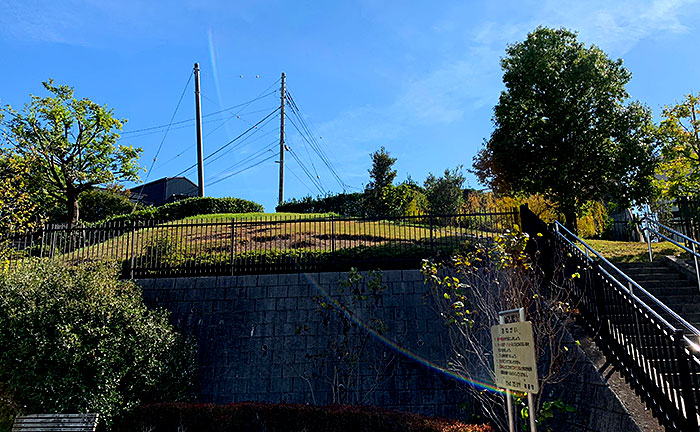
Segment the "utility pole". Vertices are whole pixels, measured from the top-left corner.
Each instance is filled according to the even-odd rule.
[[[204,185],[203,162],[202,126],[201,107],[199,68],[199,63],[194,63],[195,89],[196,117],[197,146],[198,164],[198,197],[204,197]]]
[[[280,123],[280,151],[279,162],[280,166],[279,173],[279,189],[278,204],[282,203],[284,199],[284,168],[285,144],[285,116],[286,94],[286,77],[285,73],[281,73],[281,94]]]

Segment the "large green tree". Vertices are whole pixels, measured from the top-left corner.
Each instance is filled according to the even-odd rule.
[[[666,106],[662,113],[663,119],[659,128],[659,135],[662,143],[660,163],[657,170],[658,175],[658,184],[662,197],[667,200],[673,200],[684,197],[697,195],[700,191],[700,92],[697,97],[689,93],[681,102],[671,106]]]
[[[577,34],[564,29],[552,29],[540,27],[527,36],[526,40],[509,46],[501,62],[505,87],[494,110],[495,130],[475,159],[474,168],[480,181],[499,193],[541,194],[553,203],[565,217],[566,225],[575,230],[577,215],[587,201],[612,201],[622,205],[645,201],[651,194],[655,161],[653,155],[655,146],[654,127],[649,109],[636,102],[625,103],[629,96],[624,87],[632,76],[619,59],[613,60],[595,46],[585,46],[577,40]]]
[[[136,161],[142,149],[117,144],[123,121],[114,117],[113,111],[86,98],[80,99],[75,98],[73,88],[63,85],[54,85],[53,80],[42,83],[50,95],[41,97],[32,95],[31,100],[19,112],[8,106],[2,109],[7,115],[3,124],[3,136],[12,151],[31,165],[31,177],[35,188],[42,189],[65,205],[69,222],[74,223],[79,219],[79,194],[100,184],[139,179]]]

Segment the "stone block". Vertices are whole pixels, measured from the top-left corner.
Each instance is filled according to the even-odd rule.
[[[216,287],[217,283],[217,278],[215,277],[199,277],[195,278],[195,284],[196,288],[201,289],[207,289]]]
[[[255,300],[255,311],[264,311],[275,310],[276,305],[276,301],[274,299],[270,299],[262,298],[264,299],[259,299]]]
[[[297,274],[280,274],[278,284],[281,285],[285,286],[292,285],[297,285],[299,282],[299,275]]]
[[[218,278],[217,276],[216,286],[219,287],[227,288],[236,287],[238,278],[235,276],[219,276]]]
[[[174,278],[158,278],[160,279],[155,279],[154,287],[155,289],[164,290],[173,290],[175,286],[176,279]]]
[[[196,284],[196,279],[194,278],[176,278],[175,281],[175,289],[180,289],[189,290],[195,288]]]
[[[237,277],[237,286],[246,287],[250,287],[257,286],[258,275],[242,275]]]
[[[278,298],[276,301],[276,308],[278,311],[287,310],[296,310],[297,308],[297,299],[295,298]]]
[[[279,275],[277,274],[265,274],[263,275],[258,275],[257,284],[257,286],[261,287],[265,287],[274,286],[278,285],[279,279]]]
[[[403,272],[402,270],[387,270],[389,271],[384,271],[382,274],[382,282],[388,284],[392,284],[403,281],[402,280],[402,276]]]
[[[326,285],[330,285],[334,286],[338,284],[339,280],[341,280],[341,277],[346,277],[338,272],[325,272],[319,274],[319,283],[324,286]]]
[[[300,284],[294,284],[287,287],[287,295],[290,297],[309,297],[309,286]]]
[[[267,297],[276,298],[287,297],[287,286],[283,286],[275,285],[273,286],[268,286],[266,289],[267,289]],[[259,288],[263,290],[266,288],[260,287]]]

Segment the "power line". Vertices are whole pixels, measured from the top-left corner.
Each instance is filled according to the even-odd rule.
[[[209,187],[214,185],[220,182],[238,174],[248,170],[265,162],[277,156],[273,154],[273,155],[254,164],[238,171],[221,178],[207,185]]]
[[[146,183],[155,164],[158,156],[161,150],[170,128],[169,124],[162,139],[148,171],[145,179],[144,184]],[[190,73],[186,84],[182,92],[178,101],[175,109],[171,117],[170,121],[171,125],[175,117],[183,99],[186,91],[192,79],[193,73]]]
[[[202,159],[207,160],[227,147],[232,144],[252,130],[254,129],[260,124],[276,113],[280,108],[276,108],[275,110],[270,113],[257,123],[249,128],[245,131],[233,139],[223,145],[216,150],[212,153]],[[180,176],[193,168],[197,166],[197,163],[176,174],[176,176]]]
[[[210,181],[216,178],[222,174],[226,172],[236,168],[264,154],[268,151],[271,151],[273,146],[277,143],[277,139],[262,148],[256,152],[249,155],[230,166],[220,171],[214,175],[207,180]]]
[[[349,187],[342,179],[326,154],[316,139],[314,134],[311,130],[311,128],[301,114],[298,106],[292,95],[290,93],[288,100],[291,111],[297,120],[299,126],[289,117],[289,119],[302,137],[315,152],[329,171],[333,176],[341,187],[345,189],[345,188]]]
[[[313,194],[313,190],[294,172],[291,168],[291,166],[288,166],[286,167],[293,176],[312,194]]]
[[[289,151],[292,156],[297,162],[307,176],[311,181],[314,186],[318,189],[321,194],[324,194],[325,192],[319,178],[315,178],[309,171],[294,151],[290,147]]]
[[[256,101],[276,93],[276,90],[257,97],[249,101],[207,114],[202,116],[204,118],[213,116],[221,113],[228,112],[237,108],[244,107],[249,105]],[[122,132],[121,135],[125,135],[165,128],[171,125],[180,125],[185,123],[194,122],[196,118],[192,118],[183,120],[162,125],[149,127],[135,130]]]

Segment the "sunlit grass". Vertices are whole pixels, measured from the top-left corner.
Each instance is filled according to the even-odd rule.
[[[649,260],[647,243],[601,240],[586,240],[586,243],[607,259],[613,262],[644,262]],[[652,242],[652,253],[654,257],[667,256],[683,256],[685,251],[669,242]]]

